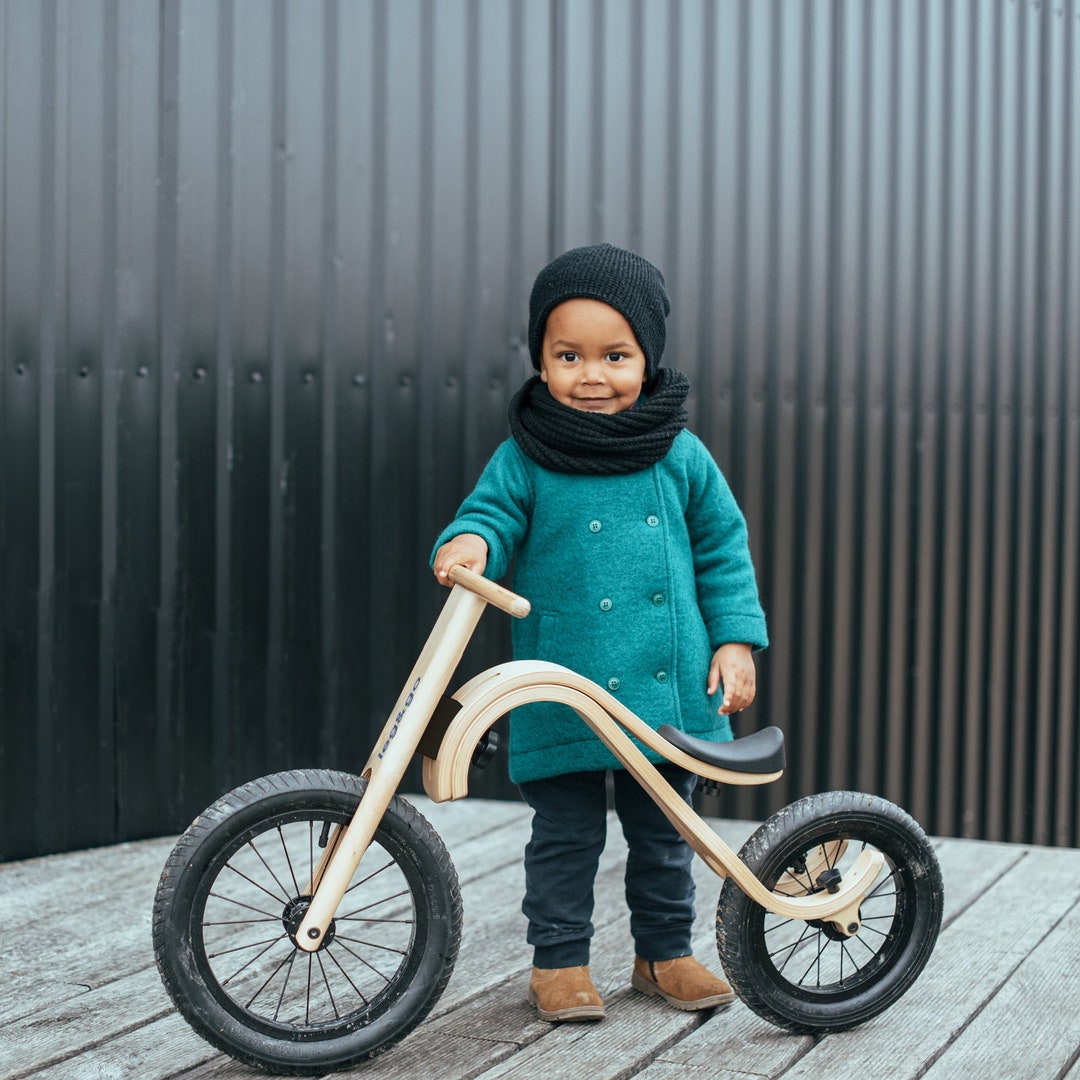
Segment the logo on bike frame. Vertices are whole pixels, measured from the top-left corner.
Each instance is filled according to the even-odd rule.
[[[392,727],[386,740],[376,756],[381,760],[388,749],[391,741],[397,734],[400,724],[409,708],[414,700],[415,692],[421,683],[422,678],[418,677],[411,688],[409,693],[402,707],[394,718]]]

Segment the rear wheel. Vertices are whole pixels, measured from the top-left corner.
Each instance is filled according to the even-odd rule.
[[[153,933],[155,954],[165,987],[188,1022],[207,1041],[242,1061],[283,1073],[314,1074],[350,1066],[385,1049],[408,1034],[434,1006],[450,978],[460,940],[462,912],[456,873],[443,843],[427,821],[405,800],[393,799],[317,952],[309,953],[297,947],[295,934],[311,901],[311,877],[322,853],[352,816],[366,784],[355,776],[320,769],[279,773],[244,785],[215,802],[180,838],[163,871],[155,900]]]
[[[929,959],[941,924],[944,888],[936,855],[920,827],[901,808],[874,796],[849,792],[830,792],[801,800],[775,813],[748,839],[739,856],[766,887],[789,896],[812,895],[839,882],[865,847],[882,852],[885,866],[861,902],[859,933],[849,937],[830,922],[791,920],[771,914],[747,897],[731,878],[724,883],[717,912],[717,944],[726,975],[745,1004],[770,1022],[796,1032],[827,1033],[857,1026],[888,1008],[911,986]]]

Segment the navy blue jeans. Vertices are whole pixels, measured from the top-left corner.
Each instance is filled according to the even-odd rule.
[[[573,773],[519,784],[524,798],[533,811],[532,836],[525,853],[526,894],[521,908],[528,920],[528,941],[534,948],[533,965],[544,969],[588,964],[593,927],[594,881],[606,837],[607,793],[604,770]],[[615,808],[629,847],[625,878],[625,892],[636,953],[644,960],[660,961],[689,954],[694,913],[694,883],[691,870],[693,852],[648,795],[624,769],[613,770]],[[697,777],[675,766],[666,763],[658,768],[682,799],[689,802]]]

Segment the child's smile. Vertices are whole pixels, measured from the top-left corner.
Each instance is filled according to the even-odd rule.
[[[541,361],[541,376],[553,398],[562,404],[581,411],[613,414],[632,408],[640,395],[645,375],[645,357],[628,322],[620,312],[599,300],[575,298],[561,303],[550,312],[546,323]]]

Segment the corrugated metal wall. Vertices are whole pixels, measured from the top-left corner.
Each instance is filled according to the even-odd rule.
[[[896,798],[934,832],[1061,844],[1080,843],[1080,149],[1080,5],[1009,0],[716,0],[182,0],[4,0],[0,7],[0,594],[0,858],[172,831],[226,787],[271,769],[313,762],[358,767],[442,599],[424,566],[430,543],[505,432],[504,405],[527,371],[525,300],[535,270],[564,247],[604,239],[636,248],[665,268],[674,299],[668,359],[693,379],[692,424],[711,446],[747,511],[774,643],[762,658],[760,700],[746,726],[777,722],[789,733],[787,778],[764,792],[730,796],[718,809],[751,817],[808,790],[854,785]],[[468,662],[474,670],[504,655],[507,627],[493,615]],[[490,769],[476,790],[505,795],[505,779]]]

